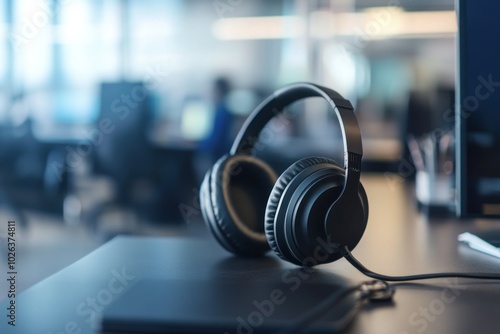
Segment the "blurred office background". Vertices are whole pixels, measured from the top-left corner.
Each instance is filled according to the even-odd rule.
[[[162,234],[175,224],[197,225],[201,220],[197,200],[197,190],[205,171],[228,147],[245,118],[262,99],[280,86],[297,81],[311,81],[335,89],[354,104],[362,131],[365,149],[364,172],[392,173],[401,180],[412,180],[414,172],[405,139],[408,133],[419,135],[437,128],[451,128],[454,89],[456,16],[452,0],[316,0],[312,1],[288,0],[0,0],[0,200],[0,217],[5,224],[9,218],[18,221],[20,260],[30,273],[22,276],[21,285],[26,287],[75,260],[117,233]],[[264,133],[256,153],[280,171],[299,158],[318,153],[342,161],[338,124],[324,101],[312,99],[292,107],[289,113],[273,122]]]

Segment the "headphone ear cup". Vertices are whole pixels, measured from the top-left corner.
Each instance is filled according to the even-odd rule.
[[[200,200],[203,217],[219,243],[230,252],[243,256],[259,256],[265,254],[269,249],[264,230],[264,220],[266,200],[277,178],[273,170],[261,160],[247,155],[238,155],[230,156],[226,155],[217,161],[210,171],[206,175],[200,190]]]
[[[271,248],[278,256],[287,261],[300,265],[312,265],[332,262],[340,258],[341,254],[332,250],[319,257],[317,256],[318,238],[322,240],[329,240],[326,233],[324,224],[328,215],[329,210],[341,195],[345,180],[345,170],[334,161],[330,159],[319,157],[312,157],[298,161],[288,168],[278,179],[269,198],[266,213],[266,235]],[[368,219],[368,200],[363,186],[359,183],[358,194],[360,205],[355,207],[360,207],[362,211],[359,223],[362,227],[352,237],[361,238]]]
[[[282,199],[284,193],[291,181],[300,173],[309,167],[320,164],[328,164],[338,166],[338,164],[333,160],[322,157],[310,157],[299,160],[286,169],[278,179],[273,188],[269,197],[267,204],[265,216],[265,232],[270,248],[281,258],[285,260],[296,264],[301,265],[302,263],[296,261],[286,247],[280,246],[279,247],[276,235],[277,228],[277,224],[282,224],[281,219],[277,220],[277,215]]]

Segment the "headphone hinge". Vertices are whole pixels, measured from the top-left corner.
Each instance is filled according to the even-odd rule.
[[[361,162],[362,156],[358,154],[351,152],[346,152],[344,155],[344,168],[345,168],[349,171],[356,173],[360,173],[361,171]]]
[[[354,108],[350,101],[342,98],[332,98],[332,100],[337,108],[344,108],[352,110],[354,110]]]

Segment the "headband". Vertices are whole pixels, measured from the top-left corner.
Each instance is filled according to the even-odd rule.
[[[284,87],[276,91],[269,97],[265,100],[252,112],[243,125],[236,138],[230,150],[230,155],[243,154],[249,154],[252,150],[262,129],[273,118],[282,113],[285,107],[299,100],[310,97],[323,97],[331,106],[339,120],[343,139],[344,159],[344,167],[346,170],[346,182],[344,186],[344,190],[349,189],[352,182],[358,183],[361,166],[361,158],[363,153],[361,135],[358,123],[351,103],[335,91],[321,86],[308,83],[296,83]]]

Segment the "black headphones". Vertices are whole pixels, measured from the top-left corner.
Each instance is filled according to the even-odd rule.
[[[229,251],[242,256],[259,256],[271,249],[281,258],[294,264],[307,266],[332,262],[343,257],[363,274],[377,280],[341,290],[329,296],[321,303],[296,319],[284,333],[296,333],[354,292],[359,292],[356,305],[360,305],[366,301],[391,301],[396,288],[384,281],[410,281],[448,277],[454,277],[495,280],[500,279],[500,275],[496,273],[473,273],[449,272],[396,276],[392,276],[376,273],[363,266],[351,253],[363,235],[368,220],[368,200],[360,179],[362,148],[360,131],[351,103],[333,90],[309,83],[299,83],[287,86],[275,92],[258,106],[249,117],[238,134],[229,154],[220,158],[205,176],[200,191],[201,209],[204,219],[221,245]],[[278,178],[269,165],[251,155],[260,132],[271,119],[281,113],[286,106],[306,97],[322,97],[328,101],[339,119],[344,143],[344,168],[328,158],[310,157],[295,162]],[[359,307],[355,306],[352,311],[333,324],[340,329],[348,324]],[[324,250],[330,245],[336,245],[332,249]]]
[[[340,250],[326,253],[321,256],[317,253],[319,239],[333,244],[344,245],[351,251],[357,245],[365,230],[368,217],[368,200],[360,179],[362,151],[362,143],[360,131],[351,103],[333,90],[310,83],[296,83],[278,90],[260,104],[250,115],[239,132],[229,154],[221,157],[206,174],[200,190],[201,209],[204,219],[220,244],[229,251],[242,256],[261,256],[271,249],[281,258],[298,265],[311,265],[306,259],[314,258],[316,264],[333,262],[345,255]],[[279,178],[269,165],[252,155],[259,133],[271,119],[283,112],[285,107],[297,101],[309,97],[322,97],[328,101],[340,121],[344,152],[344,168],[330,159],[322,157],[310,157],[299,160],[286,169]]]

